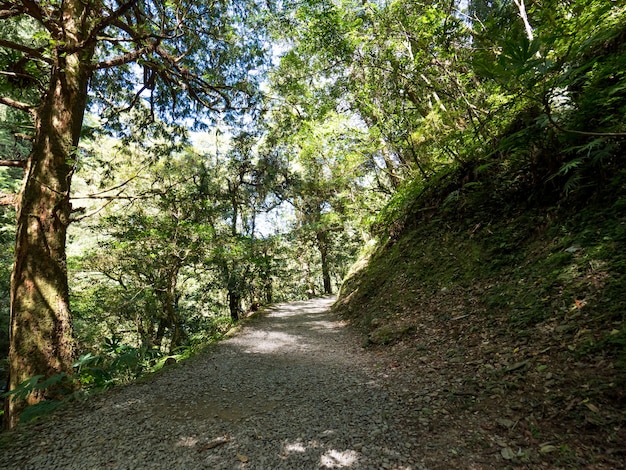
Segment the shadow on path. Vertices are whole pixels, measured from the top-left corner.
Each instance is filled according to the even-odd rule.
[[[413,461],[411,448],[416,436],[406,422],[404,408],[377,379],[368,364],[355,336],[329,310],[333,297],[279,305],[247,323],[238,334],[222,343],[208,354],[173,368],[148,383],[135,384],[103,397],[94,407],[44,426],[39,435],[30,436],[31,456],[16,462],[20,468],[111,468],[304,469],[327,468],[407,469],[422,468]],[[54,433],[54,439],[46,439],[46,434]]]

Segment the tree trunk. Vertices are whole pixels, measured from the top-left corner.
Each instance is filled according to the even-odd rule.
[[[88,67],[94,49],[70,53],[73,45],[78,43],[78,32],[72,29],[75,25],[68,19],[65,32],[65,51],[57,50],[57,63],[52,67],[50,85],[35,116],[35,138],[32,151],[27,164],[18,207],[15,261],[11,281],[11,312],[9,370],[9,390],[15,389],[19,384],[36,375],[48,377],[64,372],[71,374],[74,357],[66,262],[66,232],[71,212],[69,199],[70,183],[74,165],[75,150],[78,143],[87,96],[87,88],[90,71]],[[26,400],[6,399],[4,422],[5,427],[12,428],[17,424],[21,412],[25,407],[55,394],[54,390],[33,392]],[[69,17],[78,18],[83,7],[80,1],[67,0],[64,10]]]
[[[264,292],[265,302],[268,306],[269,305],[273,303],[273,283],[272,278],[269,274],[265,277],[264,284]]]
[[[182,339],[183,339],[180,319],[178,315],[178,304],[176,291],[177,283],[177,277],[178,269],[176,268],[168,274],[168,287],[163,293],[161,301],[162,302],[163,314],[166,319],[170,330],[171,336],[170,348],[169,349],[170,354],[179,346],[182,344]]]
[[[326,231],[318,231],[316,234],[318,248],[320,252],[323,282],[324,292],[326,294],[332,294],[332,288],[329,264],[328,261],[328,236]]]
[[[160,351],[165,333],[165,332],[169,325],[167,319],[163,317],[159,319],[159,321],[157,331],[155,336],[154,343],[158,350]]]
[[[386,173],[389,177],[389,180],[394,190],[398,189],[401,183],[400,179],[396,173],[396,167],[393,162],[388,150],[387,145],[383,139],[379,139],[381,140],[381,154],[383,158],[385,165]]]
[[[229,290],[228,295],[230,315],[233,322],[239,321],[241,309],[241,297],[236,290]]]

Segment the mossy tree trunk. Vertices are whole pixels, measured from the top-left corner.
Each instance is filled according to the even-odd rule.
[[[175,260],[171,260],[168,267],[164,270],[163,288],[157,291],[157,296],[161,305],[162,310],[156,342],[160,347],[162,344],[162,340],[165,333],[165,328],[169,329],[171,334],[170,353],[183,343],[183,332],[180,317],[178,313],[178,295],[177,291],[178,275],[181,266]]]
[[[72,327],[69,300],[65,249],[67,228],[70,220],[71,208],[69,194],[76,147],[78,143],[86,102],[91,59],[95,47],[86,47],[82,30],[86,25],[67,20],[59,45],[53,56],[50,84],[39,107],[35,112],[35,141],[26,166],[25,177],[19,198],[15,258],[11,282],[11,312],[9,370],[9,389],[13,390],[19,384],[36,375],[48,377],[64,372],[71,374],[73,359]],[[29,404],[35,404],[54,392],[42,390],[34,392],[25,401],[14,398],[5,401],[4,426],[10,428],[17,424],[21,411]],[[67,0],[63,12],[69,18],[80,18],[83,5],[80,1]]]

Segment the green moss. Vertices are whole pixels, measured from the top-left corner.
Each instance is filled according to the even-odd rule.
[[[573,256],[572,252],[557,252],[551,254],[546,260],[545,262],[548,268],[559,269],[557,268],[562,268],[569,264],[572,260]]]
[[[379,345],[385,345],[393,343],[399,340],[415,330],[414,325],[384,325],[377,328],[368,335],[368,343]]]

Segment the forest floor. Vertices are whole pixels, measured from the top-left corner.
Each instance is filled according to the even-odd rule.
[[[413,399],[428,430],[421,461],[431,465],[440,456],[443,468],[467,468],[466,462],[477,462],[484,468],[626,469],[626,217],[626,183],[619,178],[587,199],[582,194],[549,207],[543,201],[517,198],[504,187],[482,187],[454,210],[445,202],[456,186],[413,200],[405,213],[354,266],[351,274],[345,279],[333,310],[361,331],[369,353],[386,359],[390,384],[407,383],[407,401]],[[506,204],[488,198],[499,193]],[[450,454],[462,456],[450,465]]]
[[[146,381],[119,388],[66,407],[38,422],[3,435],[0,441],[0,469],[55,469],[131,468],[284,469],[345,468],[356,469],[452,469],[559,468],[553,461],[541,458],[562,451],[563,442],[553,441],[550,436],[535,436],[523,416],[529,401],[515,394],[508,400],[496,391],[466,386],[465,366],[459,357],[445,353],[445,337],[423,324],[422,343],[429,348],[415,348],[415,342],[398,342],[392,347],[364,346],[361,335],[330,311],[332,297],[275,306],[245,321],[237,333],[192,359],[171,366]],[[624,462],[616,454],[585,468],[621,468]],[[574,459],[561,468],[577,468]]]
[[[567,346],[573,344],[557,321],[548,322],[522,338],[515,334],[508,323],[486,316],[480,303],[476,301],[477,292],[455,287],[440,292],[396,317],[376,321],[366,341],[368,352],[377,356],[387,372],[385,379],[408,406],[420,410],[419,427],[423,441],[419,444],[420,460],[427,468],[580,469],[594,470],[626,468],[626,436],[623,382],[612,360],[600,354],[575,359]]]

